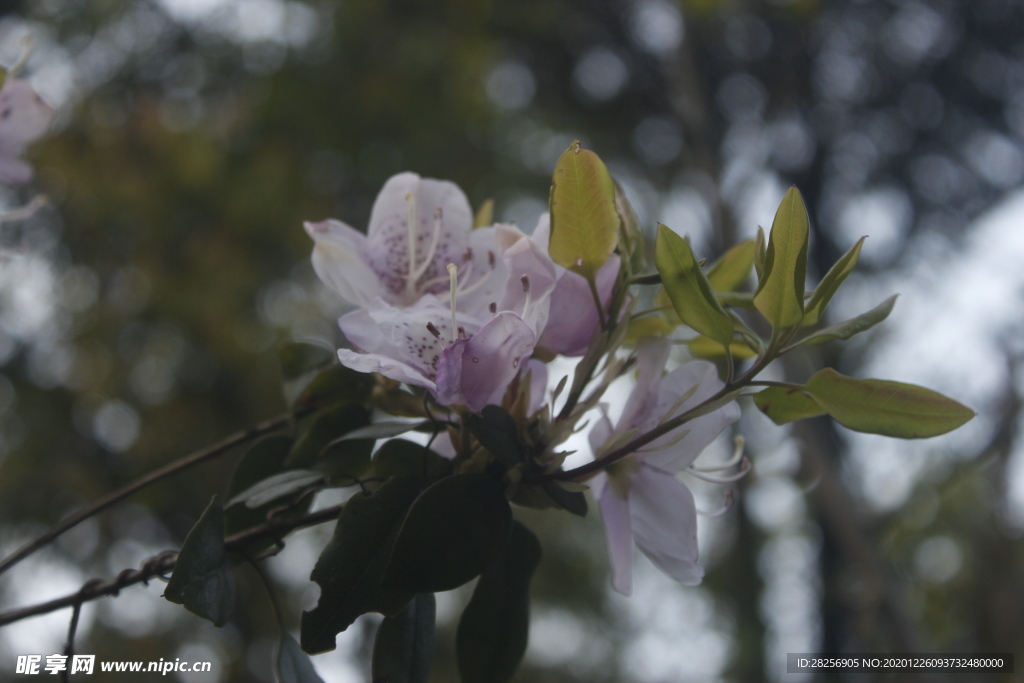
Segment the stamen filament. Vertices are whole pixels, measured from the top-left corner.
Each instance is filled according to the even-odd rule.
[[[456,305],[458,290],[458,270],[455,264],[450,263],[447,267],[450,279],[450,300],[452,323],[453,341],[457,338],[459,328],[456,317]]]
[[[408,269],[406,287],[406,292],[411,296],[415,294],[416,268],[416,227],[415,196],[412,192],[408,192],[405,197],[408,204],[408,218],[407,222],[408,244]]]
[[[718,477],[709,475],[693,469],[692,467],[683,471],[697,478],[711,483],[722,484],[735,482],[744,477],[751,470],[751,461],[747,458],[743,456],[740,471],[733,475],[726,477]]]
[[[443,219],[443,214],[442,210],[439,206],[435,211],[434,218],[434,225],[432,238],[425,259],[415,271],[411,274],[410,279],[415,283],[427,270],[433,261],[439,242]]]

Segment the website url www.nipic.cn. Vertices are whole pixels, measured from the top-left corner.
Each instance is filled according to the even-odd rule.
[[[138,661],[101,661],[97,663],[95,655],[73,655],[69,657],[65,655],[18,655],[14,673],[27,675],[42,674],[57,674],[66,671],[70,674],[92,674],[97,670],[106,673],[156,673],[164,675],[174,672],[211,672],[212,662],[189,662],[178,659],[142,662]]]

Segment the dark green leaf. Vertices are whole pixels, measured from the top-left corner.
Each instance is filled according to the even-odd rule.
[[[582,275],[592,282],[597,271],[612,253],[618,240],[620,220],[615,207],[613,182],[603,162],[593,151],[582,149],[578,140],[558,159],[553,176],[550,197],[550,231],[549,254],[554,262]]]
[[[863,244],[866,237],[862,237],[847,253],[836,262],[821,281],[805,305],[802,325],[807,326],[815,325],[819,322],[826,307],[847,277],[854,270]]]
[[[384,589],[381,582],[394,542],[406,513],[420,491],[420,480],[413,478],[390,479],[371,495],[358,493],[346,503],[331,539],[321,554],[311,574],[311,579],[322,587],[317,608],[302,615],[301,648],[311,654],[335,649],[335,635],[346,629],[359,615],[369,612],[395,614],[405,607],[415,592]]]
[[[320,457],[329,444],[347,436],[369,424],[370,416],[368,410],[361,405],[349,404],[332,408],[319,413],[315,416],[295,443],[288,460],[289,467],[311,469],[320,464]],[[367,459],[373,447],[373,440],[365,439],[353,447],[364,449]]]
[[[245,503],[246,507],[253,509],[258,508],[283,497],[301,490],[316,482],[324,480],[325,476],[323,472],[304,470],[287,470],[273,475],[257,483],[230,499],[227,504],[230,507],[239,503]]]
[[[573,514],[582,517],[586,517],[588,510],[588,506],[585,495],[581,492],[567,490],[554,481],[546,481],[542,484],[542,488],[557,505],[559,507]]]
[[[310,659],[300,648],[297,642],[288,633],[282,633],[279,643],[277,662],[277,671],[279,683],[324,683],[323,679],[317,674]]]
[[[839,423],[852,430],[908,439],[933,437],[954,430],[974,417],[974,411],[939,393],[919,386],[884,380],[849,378],[828,367],[811,376],[804,389]]]
[[[296,402],[299,405],[327,406],[348,403],[366,403],[375,385],[375,379],[372,374],[359,372],[336,363],[317,373],[301,393]]]
[[[869,329],[886,319],[891,312],[898,296],[894,295],[873,309],[856,317],[819,330],[810,334],[799,341],[797,345],[815,345],[834,340],[845,340],[859,333]]]
[[[764,269],[754,301],[756,307],[776,330],[799,325],[803,317],[804,291],[809,230],[809,221],[805,205],[799,192],[795,187],[791,187],[782,201],[773,222],[766,253]]]
[[[399,590],[421,593],[451,590],[473,579],[487,567],[504,545],[510,532],[512,519],[511,509],[505,497],[505,485],[485,474],[471,473],[457,475],[441,480],[422,493],[412,506],[398,536],[384,579],[384,585]]]
[[[796,420],[818,416],[827,413],[815,400],[803,392],[803,387],[795,386],[789,387],[771,387],[754,395],[754,401],[758,408],[777,424],[782,425]]]
[[[372,658],[372,683],[427,683],[432,662],[435,636],[435,596],[431,593],[424,593],[416,596],[398,615],[385,617],[377,631]]]
[[[277,354],[282,375],[284,391],[286,400],[289,405],[293,404],[305,388],[313,379],[319,370],[331,364],[335,358],[333,350],[318,345],[296,342],[292,342],[278,347]]]
[[[430,422],[425,420],[416,422],[400,421],[384,421],[371,424],[353,431],[338,439],[340,441],[358,439],[380,439],[393,437],[421,428]]]
[[[452,462],[419,444],[401,439],[393,439],[384,443],[374,456],[373,465],[376,476],[383,478],[406,476],[420,477],[432,480],[451,474]]]
[[[712,288],[719,293],[725,293],[732,292],[745,283],[749,277],[753,266],[757,248],[757,241],[752,239],[744,241],[728,250],[707,272],[707,278]]]
[[[690,247],[689,243],[666,226],[659,224],[656,249],[656,263],[666,291],[679,318],[688,326],[725,346],[731,342],[733,334],[733,323],[720,304]]]
[[[517,425],[514,419],[508,412],[499,406],[489,405],[483,408],[480,415],[470,415],[468,425],[471,432],[484,447],[501,461],[511,467],[520,464],[523,458]]]
[[[231,570],[226,561],[226,552],[224,544],[224,519],[222,507],[215,495],[211,502],[187,537],[177,557],[174,570],[165,590],[164,597],[172,602],[183,605],[190,611],[213,622],[218,627],[227,623],[233,610],[235,599],[234,581]]]
[[[482,575],[461,617],[457,632],[457,651],[459,671],[462,683],[505,683],[511,679],[528,645],[530,582],[541,558],[541,547],[534,534],[516,521],[504,552]]]

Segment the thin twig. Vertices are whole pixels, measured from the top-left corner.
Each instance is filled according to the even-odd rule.
[[[312,410],[312,406],[283,414],[239,432],[214,445],[192,453],[132,482],[125,486],[105,496],[60,522],[43,535],[24,545],[0,562],[0,575],[25,558],[49,544],[61,535],[87,519],[101,512],[141,490],[169,476],[213,459],[229,451],[233,448],[265,434],[275,431]]]
[[[56,599],[0,613],[0,627],[31,617],[49,613],[109,595],[117,595],[123,588],[164,576],[174,570],[178,551],[165,551],[146,560],[140,569],[125,569],[114,579],[108,581],[92,580],[83,585],[79,591]],[[249,543],[297,529],[312,526],[336,519],[341,513],[344,506],[338,505],[289,520],[273,520],[225,538],[225,547],[230,552],[242,553]]]

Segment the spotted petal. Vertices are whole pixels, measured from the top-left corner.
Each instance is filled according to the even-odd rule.
[[[533,353],[535,334],[517,314],[506,311],[498,314],[468,338],[458,340],[444,349],[437,364],[437,401],[443,405],[465,405],[475,412],[490,404],[499,404],[509,384],[519,371],[520,364]]]

